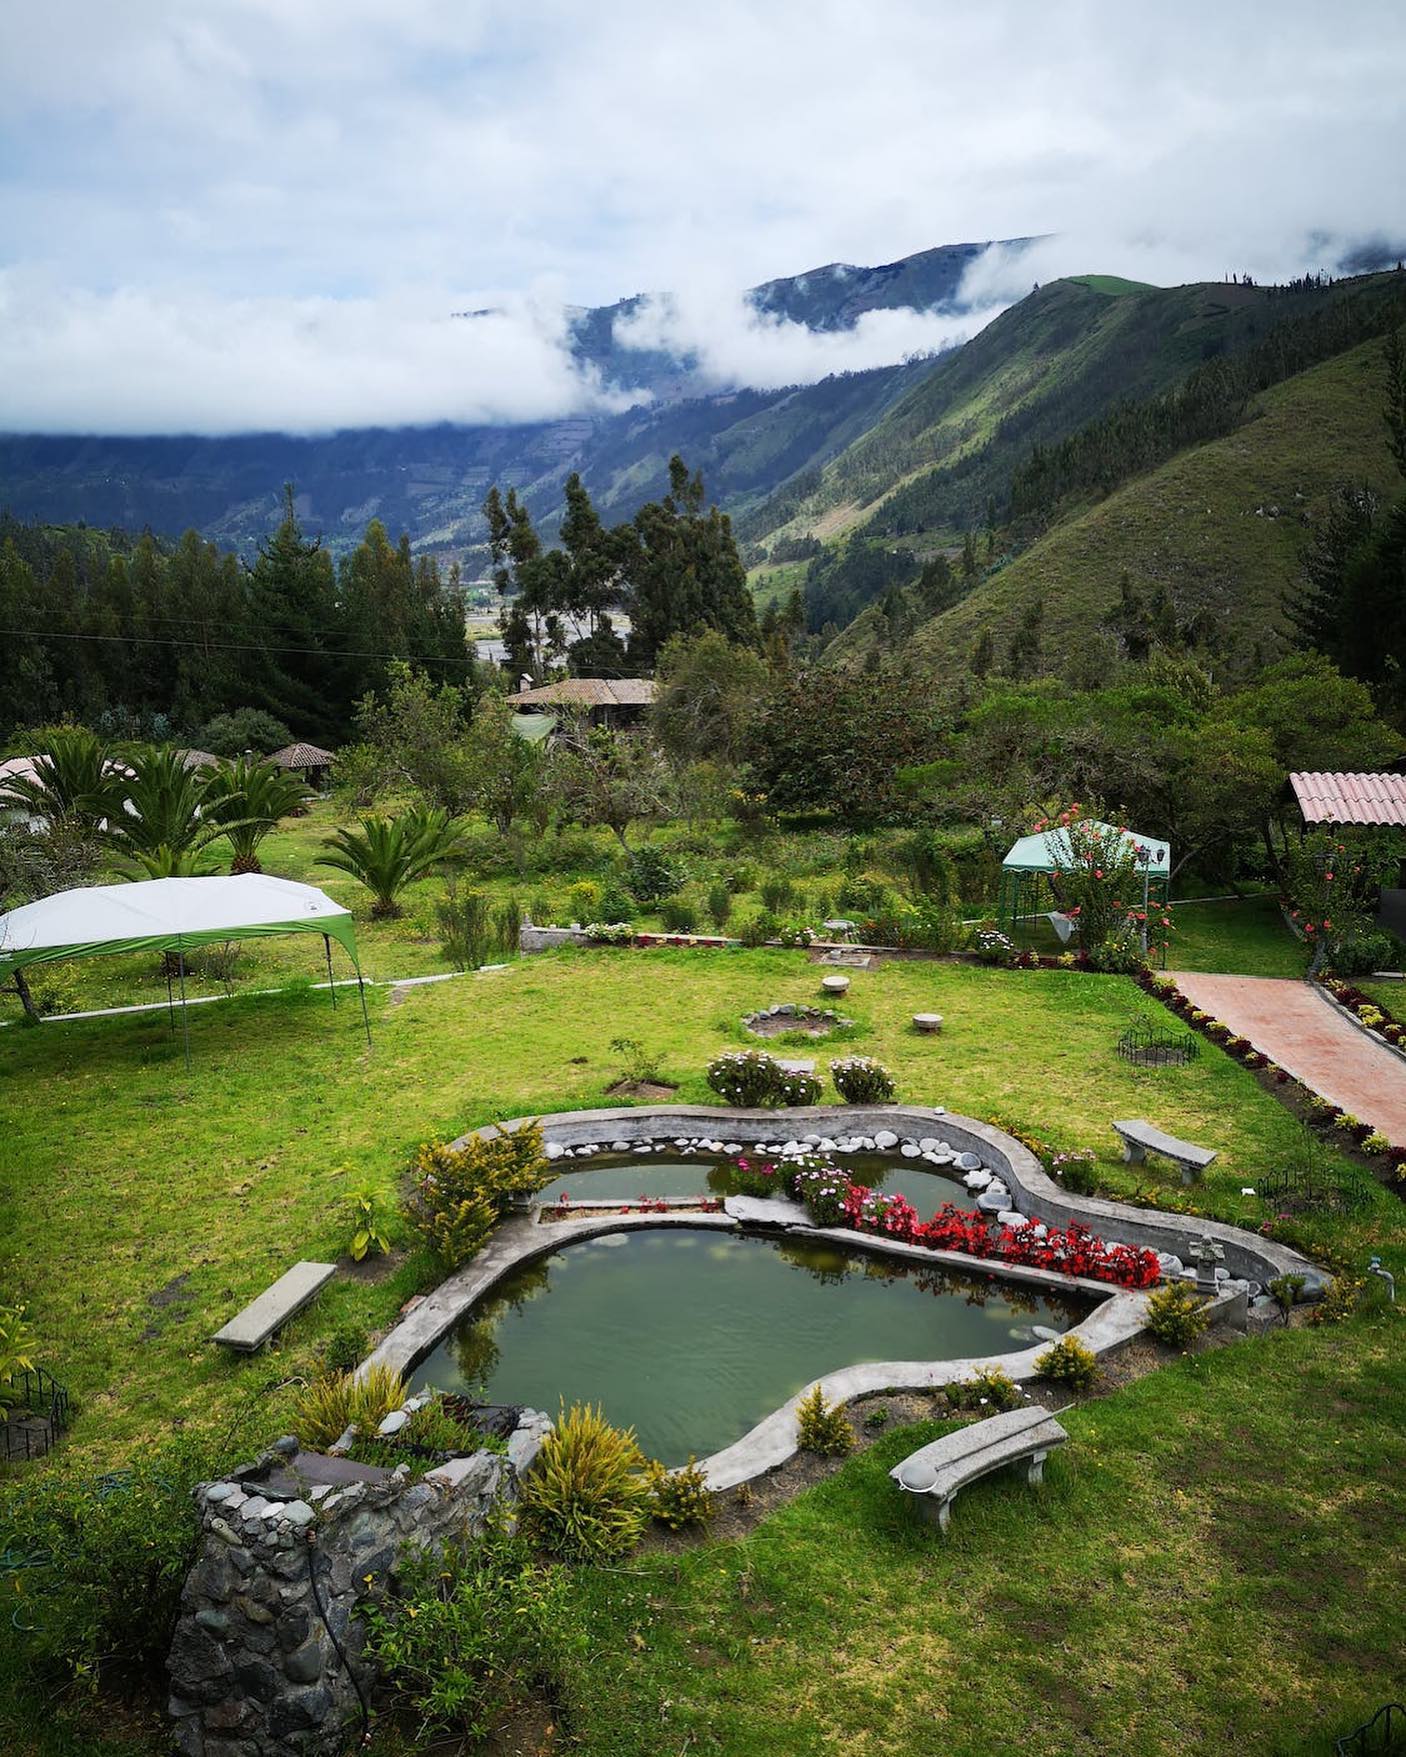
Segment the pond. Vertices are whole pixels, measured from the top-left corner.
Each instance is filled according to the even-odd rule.
[[[650,1155],[597,1153],[587,1160],[578,1160],[544,1187],[539,1199],[547,1205],[564,1193],[576,1201],[633,1201],[641,1196],[736,1195],[735,1161],[726,1156],[701,1153],[684,1156],[674,1149]],[[970,1210],[975,1204],[975,1198],[955,1174],[950,1176],[930,1164],[889,1154],[860,1152],[828,1156],[858,1183],[907,1197],[925,1218],[948,1201]],[[749,1149],[745,1156],[755,1162],[776,1162],[777,1157]]]
[[[1093,1297],[1035,1290],[987,1273],[962,1274],[817,1241],[771,1239],[706,1228],[674,1227],[613,1234],[568,1245],[509,1274],[410,1374],[414,1386],[470,1391],[492,1402],[525,1404],[556,1414],[559,1401],[600,1403],[611,1422],[635,1428],[644,1451],[672,1466],[730,1445],[808,1382],[830,1371],[871,1360],[919,1361],[995,1356],[1037,1341],[1033,1326],[1061,1334],[1095,1308]]]

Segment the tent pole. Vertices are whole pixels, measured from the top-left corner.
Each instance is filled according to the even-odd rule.
[[[363,1021],[368,1047],[372,1047],[372,1041],[369,1024],[369,1018],[366,1001],[364,980],[358,961],[356,965],[358,985],[363,1016]]]
[[[330,935],[323,934],[329,986],[334,1011],[338,1005],[335,991],[335,984],[330,947]]]
[[[186,994],[183,942],[178,935],[178,966],[182,1004],[185,1064],[188,1072],[191,1064],[189,1037],[188,1006]]]
[[[172,981],[168,958],[163,957],[168,993],[168,1027],[173,1035],[175,1026],[174,1017],[174,1005]]]

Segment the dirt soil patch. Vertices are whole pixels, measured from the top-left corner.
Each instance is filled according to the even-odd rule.
[[[635,1081],[623,1079],[606,1088],[607,1095],[644,1100],[650,1102],[663,1102],[672,1097],[677,1089],[674,1085],[660,1082],[646,1081]]]

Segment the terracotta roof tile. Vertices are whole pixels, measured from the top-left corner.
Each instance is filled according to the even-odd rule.
[[[530,707],[575,706],[582,707],[647,706],[654,700],[655,686],[651,679],[627,679],[567,678],[552,684],[522,691],[508,698],[514,708]]]
[[[1406,826],[1406,776],[1387,773],[1295,772],[1288,778],[1306,824],[1330,823],[1375,826]]]

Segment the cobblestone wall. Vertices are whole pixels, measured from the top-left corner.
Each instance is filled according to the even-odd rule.
[[[300,1452],[291,1438],[224,1481],[200,1485],[196,1492],[202,1531],[200,1555],[183,1588],[181,1613],[169,1661],[175,1747],[187,1757],[307,1757],[341,1750],[360,1718],[357,1683],[367,1692],[372,1681],[355,1608],[370,1595],[384,1590],[404,1550],[470,1542],[481,1534],[495,1503],[513,1498],[551,1423],[528,1410],[509,1440],[506,1454],[486,1450],[451,1460],[412,1484],[403,1470],[377,1481],[318,1482],[329,1461]]]

